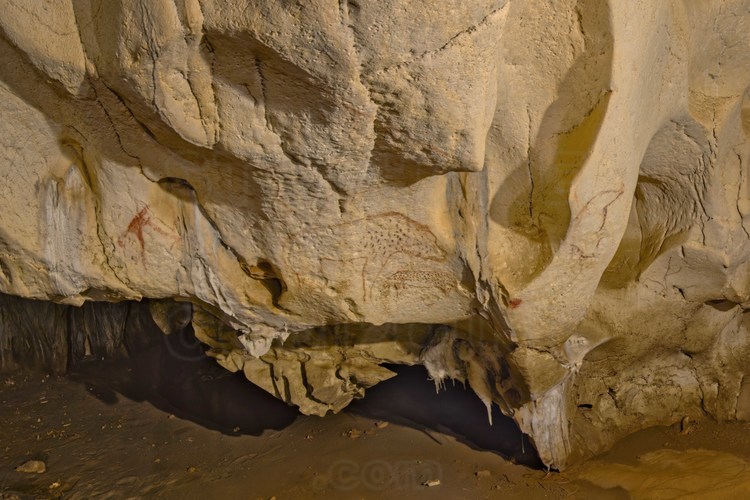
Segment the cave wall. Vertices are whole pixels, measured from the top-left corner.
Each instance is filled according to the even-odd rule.
[[[727,419],[750,418],[750,383],[743,378],[750,356],[746,311],[750,302],[749,236],[750,188],[750,2],[746,0],[675,0],[443,1],[429,5],[405,0],[305,2],[174,0],[112,2],[100,0],[0,1],[0,293],[74,306],[151,299],[177,299],[194,304],[193,327],[218,362],[311,414],[338,411],[372,385],[393,375],[381,363],[425,364],[438,385],[444,378],[465,379],[487,405],[497,404],[531,436],[544,463],[557,468],[607,449],[617,438],[645,426],[673,422],[687,415]]]

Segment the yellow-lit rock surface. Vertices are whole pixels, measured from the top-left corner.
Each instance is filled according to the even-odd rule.
[[[193,327],[220,363],[311,414],[337,410],[392,373],[382,363],[426,364],[438,386],[445,377],[467,381],[487,405],[498,404],[533,440],[544,463],[559,469],[609,448],[619,437],[644,427],[707,414],[719,420],[750,419],[750,340],[745,311],[750,305],[750,0],[586,0],[378,1],[58,0],[46,2],[0,1],[0,293],[77,305],[87,301],[174,299],[194,304]],[[157,325],[171,324],[169,308],[154,307]]]

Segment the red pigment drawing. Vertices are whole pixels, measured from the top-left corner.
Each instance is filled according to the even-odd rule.
[[[173,236],[166,232],[155,224],[152,218],[148,207],[143,207],[132,219],[127,228],[118,240],[119,247],[124,247],[126,238],[131,235],[137,240],[140,246],[142,259],[145,266],[145,244],[144,231],[146,227],[150,227],[154,231],[165,236]],[[175,239],[179,241],[179,236]]]
[[[140,243],[142,254],[145,250],[145,243],[143,234],[143,230],[146,225],[150,224],[150,216],[148,212],[148,207],[144,207],[133,218],[129,224],[128,227],[123,236],[124,237],[132,233]],[[122,240],[120,242],[121,246],[123,246]]]

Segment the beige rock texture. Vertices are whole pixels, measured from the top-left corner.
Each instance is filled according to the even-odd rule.
[[[383,363],[425,364],[438,386],[447,378],[466,380],[488,407],[495,403],[531,436],[544,463],[558,469],[609,448],[619,437],[644,427],[708,415],[719,420],[750,419],[750,324],[746,313],[750,304],[750,0],[498,0],[417,2],[402,0],[280,1],[264,0],[0,0],[0,293],[78,306],[85,302],[160,299],[150,310],[165,333],[186,323],[184,302],[193,305],[192,325],[218,362],[311,414],[338,411],[372,385],[393,375]]]

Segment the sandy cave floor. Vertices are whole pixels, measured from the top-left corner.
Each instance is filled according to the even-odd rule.
[[[697,498],[724,498],[750,492],[750,428],[745,424],[718,424],[708,421],[695,424],[684,434],[679,425],[649,429],[625,438],[610,453],[563,473],[547,473],[515,427],[498,413],[494,428],[489,428],[483,406],[470,391],[456,385],[437,396],[422,367],[400,367],[398,376],[377,386],[343,413],[322,418],[303,416],[240,378],[203,360],[173,374],[153,370],[162,358],[158,353],[145,362],[94,362],[67,376],[53,377],[31,373],[0,376],[0,499],[15,498],[273,498],[381,498],[388,492],[416,498],[675,498],[693,494]],[[40,474],[21,473],[14,469],[31,458],[44,461],[48,470]]]

